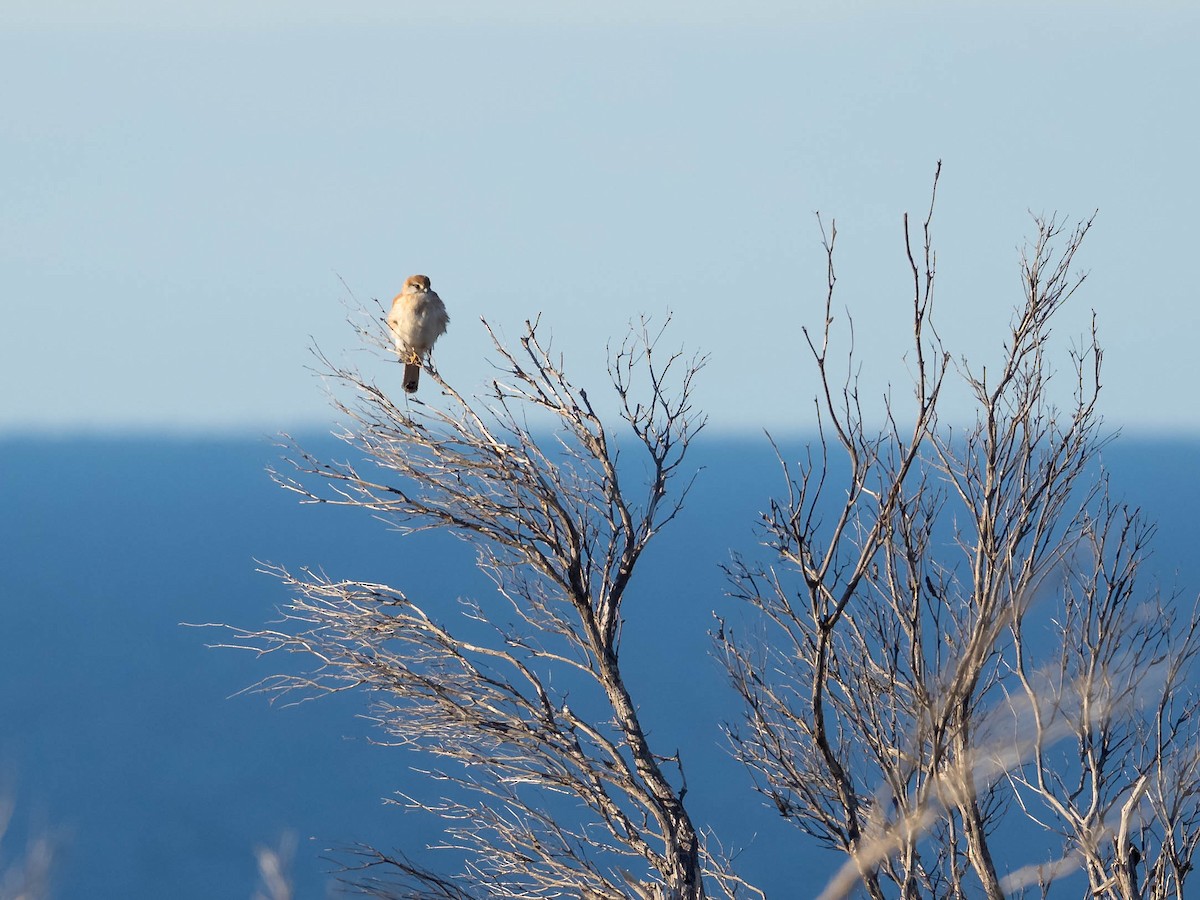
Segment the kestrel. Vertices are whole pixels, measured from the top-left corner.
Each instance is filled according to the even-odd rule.
[[[430,287],[430,279],[424,275],[412,275],[406,279],[403,289],[394,299],[387,321],[394,338],[396,351],[404,366],[403,387],[406,392],[413,393],[417,390],[422,363],[428,356],[436,340],[446,331],[449,318],[442,300]]]

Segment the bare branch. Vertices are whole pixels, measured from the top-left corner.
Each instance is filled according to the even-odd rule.
[[[775,562],[736,558],[728,571],[733,594],[753,613],[745,634],[723,621],[716,648],[745,707],[742,721],[727,730],[735,753],[755,778],[756,787],[788,822],[849,858],[823,896],[840,897],[859,887],[873,898],[982,895],[992,898],[1050,882],[1070,868],[1085,868],[1095,896],[1165,897],[1180,889],[1195,849],[1199,759],[1185,686],[1196,651],[1196,617],[1177,616],[1174,605],[1143,585],[1140,570],[1152,532],[1135,512],[1111,500],[1098,461],[1104,445],[1097,408],[1102,354],[1093,324],[1089,341],[1071,351],[1072,397],[1063,410],[1052,402],[1050,323],[1084,281],[1073,263],[1093,218],[1069,230],[1055,219],[1035,218],[1036,236],[1021,258],[1023,293],[998,365],[977,371],[963,359],[957,368],[979,410],[973,427],[957,433],[939,424],[938,403],[950,360],[933,323],[935,266],[931,201],[919,248],[904,218],[904,242],[912,278],[911,407],[887,394],[883,428],[872,432],[864,421],[851,332],[845,381],[834,382],[834,246],[838,230],[820,225],[828,272],[823,330],[803,333],[817,370],[819,442],[796,464],[783,463],[787,494],[763,516],[764,542]],[[1002,881],[991,836],[1009,814],[1023,815],[1062,838],[1057,860],[1020,867]]]
[[[330,578],[319,571],[264,567],[282,580],[293,597],[277,630],[237,631],[240,642],[262,653],[300,652],[318,663],[303,676],[271,676],[259,688],[302,697],[356,688],[373,692],[375,719],[393,744],[411,747],[437,762],[423,776],[443,789],[441,799],[402,801],[438,815],[446,824],[442,847],[467,861],[453,878],[426,871],[401,855],[365,850],[357,862],[380,896],[459,897],[628,896],[631,883],[648,895],[692,900],[706,895],[704,872],[712,872],[715,886],[742,884],[705,850],[685,808],[682,764],[654,750],[620,669],[620,622],[636,565],[654,536],[681,512],[690,480],[675,488],[688,446],[705,422],[692,404],[693,381],[705,360],[661,350],[664,331],[643,320],[611,354],[609,371],[625,427],[620,438],[601,420],[586,391],[572,383],[533,320],[511,348],[487,324],[499,370],[484,398],[468,401],[430,365],[427,375],[442,393],[440,406],[410,398],[402,406],[360,373],[317,356],[347,425],[342,436],[358,458],[326,463],[290,443],[292,473],[273,472],[276,481],[308,502],[352,506],[373,511],[403,533],[442,529],[471,543],[497,593],[464,601],[456,618],[388,585]],[[678,786],[664,767],[670,760],[681,779]]]

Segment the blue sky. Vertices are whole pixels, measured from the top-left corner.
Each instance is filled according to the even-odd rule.
[[[900,214],[923,213],[936,160],[945,161],[935,226],[940,272],[938,323],[952,350],[983,363],[996,356],[1018,287],[1017,254],[1034,212],[1100,216],[1079,260],[1090,281],[1061,321],[1055,351],[1061,364],[1095,308],[1106,353],[1106,420],[1129,431],[1200,433],[1198,310],[1191,274],[1200,186],[1195,90],[1200,81],[1200,14],[1189,4],[1014,3],[632,3],[344,3],[289,2],[174,4],[8,0],[0,26],[0,79],[9,86],[0,127],[0,282],[7,326],[0,330],[0,432],[89,430],[268,431],[329,423],[319,384],[306,371],[310,341],[400,387],[396,368],[355,348],[342,300],[390,299],[411,272],[429,273],[452,313],[451,329],[436,351],[440,370],[465,392],[489,377],[480,315],[512,334],[539,311],[580,383],[602,383],[605,344],[639,314],[674,312],[673,341],[712,355],[697,398],[720,431],[809,427],[814,372],[801,351],[800,326],[821,320],[824,269],[814,211],[838,220],[840,303],[854,313],[867,393],[903,383],[907,287]]]

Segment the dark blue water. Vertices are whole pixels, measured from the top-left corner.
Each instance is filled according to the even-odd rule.
[[[0,864],[20,853],[28,833],[50,833],[58,850],[55,887],[57,897],[183,898],[250,897],[256,884],[254,848],[292,834],[298,839],[293,869],[298,897],[324,897],[333,883],[325,850],[358,841],[413,850],[431,838],[421,821],[382,801],[396,790],[421,790],[405,751],[369,744],[366,698],[349,694],[287,708],[237,691],[295,662],[205,647],[230,635],[179,625],[217,621],[257,628],[272,619],[285,593],[272,579],[256,573],[254,560],[325,567],[333,576],[383,580],[412,592],[431,591],[451,597],[485,589],[461,542],[399,537],[362,512],[304,505],[272,484],[262,470],[279,456],[268,440],[217,441],[85,439],[0,441],[0,793],[14,797],[18,811],[0,850]],[[698,822],[714,824],[724,840],[751,845],[740,861],[750,879],[791,897],[797,867],[825,874],[833,863],[763,809],[722,747],[716,724],[734,709],[720,674],[707,652],[712,610],[730,608],[717,568],[732,547],[753,551],[755,514],[779,480],[765,441],[699,441],[693,460],[705,466],[684,514],[663,536],[628,598],[623,658],[653,738],[665,753],[680,749],[689,774],[689,803]],[[1154,566],[1195,594],[1200,578],[1200,490],[1195,479],[1200,443],[1124,440],[1105,452],[1118,489],[1160,522]]]

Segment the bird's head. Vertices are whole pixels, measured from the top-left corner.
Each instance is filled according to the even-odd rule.
[[[421,292],[430,290],[430,280],[426,275],[411,275],[406,279],[404,290],[407,292]]]

